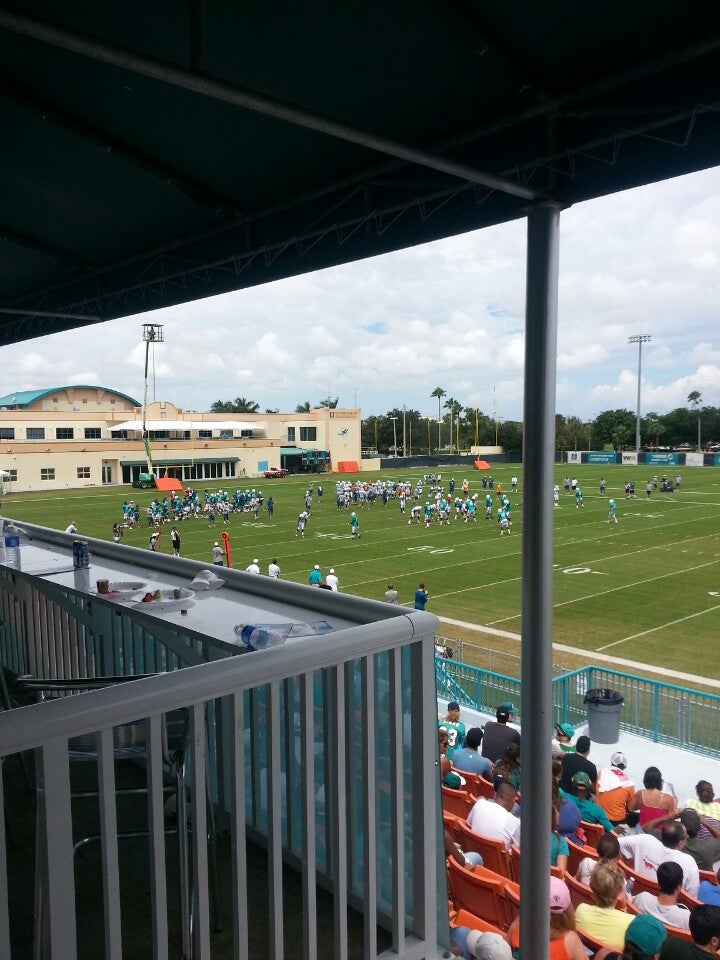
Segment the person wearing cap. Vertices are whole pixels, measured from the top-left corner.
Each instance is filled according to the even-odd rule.
[[[572,777],[580,771],[587,773],[590,779],[593,789],[597,780],[597,767],[592,761],[588,760],[591,744],[590,737],[583,735],[577,738],[575,753],[565,753],[562,758],[562,765],[563,769],[560,786],[566,793],[570,793]]]
[[[617,950],[623,950],[625,934],[633,916],[616,908],[616,902],[625,887],[626,878],[620,864],[606,861],[598,864],[590,878],[590,888],[592,893],[593,903],[582,902],[576,909],[576,920],[578,928],[597,940]]]
[[[512,960],[512,950],[504,936],[498,933],[487,931],[472,930],[467,934],[465,945],[470,957],[476,960]]]
[[[212,559],[213,565],[224,566],[224,550],[220,545],[219,541],[215,541],[212,550]]]
[[[350,517],[351,535],[352,539],[359,539],[361,535],[360,536],[359,529],[359,521],[356,512],[352,512]]]
[[[477,774],[488,780],[492,780],[492,765],[489,760],[481,755],[478,749],[481,743],[483,735],[482,730],[478,727],[472,727],[466,731],[464,746],[455,750],[452,760],[453,765],[458,771]]]
[[[77,534],[77,526],[75,521],[73,521],[65,528],[65,533],[70,534]]]
[[[624,754],[620,751],[613,753],[610,759],[610,766],[601,769],[596,786],[596,802],[603,810],[615,829],[625,832],[629,827],[635,825],[628,822],[628,817],[637,821],[637,817],[632,815],[635,790],[634,784],[626,774],[627,760]]]
[[[260,571],[258,559],[256,557],[246,568],[246,572],[253,574],[259,575]]]
[[[643,914],[648,914],[657,918],[663,923],[677,928],[689,930],[689,923],[690,911],[686,905],[678,902],[678,896],[682,886],[683,875],[681,866],[673,862],[668,861],[658,865],[657,876],[659,891],[657,895],[647,891],[636,894],[633,899],[633,906]]]
[[[572,739],[575,733],[574,727],[568,722],[555,725],[555,735],[551,742],[551,751],[553,757],[558,756],[562,757],[566,753],[575,752],[575,746],[571,744]]]
[[[566,883],[553,875],[550,879],[550,941],[547,956],[549,960],[587,960],[587,953],[576,930],[575,911],[571,901],[569,890]],[[521,953],[519,918],[515,918],[508,930],[508,937],[513,950]]]
[[[580,771],[572,777],[569,798],[579,809],[582,821],[603,826],[606,831],[613,832],[613,827],[602,808],[592,798],[592,784],[587,773]]]
[[[664,945],[668,940],[668,934],[664,925],[656,918],[647,914],[641,914],[633,918],[625,933],[625,940],[622,954],[607,947],[600,950],[595,954],[595,960],[658,960],[659,956],[666,957]],[[693,952],[692,957],[699,956]]]
[[[507,725],[511,716],[514,716],[514,710],[508,708],[515,706],[511,703],[505,702],[496,709],[496,721],[488,721],[484,726],[481,753],[494,764],[503,756],[507,747],[511,742],[520,745],[521,739],[519,731]]]
[[[337,592],[339,588],[339,580],[335,573],[334,567],[330,569],[329,573],[326,578],[326,584],[332,591]]]
[[[450,701],[447,705],[447,712],[445,718],[439,721],[439,728],[446,731],[448,738],[448,746],[446,751],[446,755],[453,763],[455,751],[463,746],[465,741],[466,729],[465,725],[460,719],[460,705],[455,701]]]
[[[490,839],[503,841],[509,851],[513,843],[520,846],[521,820],[512,813],[515,807],[516,791],[510,782],[498,777],[495,783],[495,792],[492,800],[481,797],[474,804],[467,817],[467,825],[472,832]]]
[[[315,587],[319,587],[322,582],[322,576],[319,565],[315,563],[313,570],[309,574],[307,579],[310,584]]]

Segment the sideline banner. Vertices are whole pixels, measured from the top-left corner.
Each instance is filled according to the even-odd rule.
[[[687,453],[685,456],[685,462],[686,466],[704,466],[704,454],[695,452],[693,453]]]
[[[622,465],[638,465],[638,456],[636,452],[622,452]]]
[[[576,463],[578,464],[582,462],[582,456],[581,451],[567,451],[567,463]]]
[[[714,454],[713,459],[713,466],[720,466],[720,454]]]
[[[587,456],[587,462],[595,464],[617,464],[617,456],[615,452],[607,452],[597,451],[595,452],[589,452]]]
[[[648,452],[646,455],[646,463],[650,465],[676,465],[679,461],[679,456],[677,453],[663,452]]]

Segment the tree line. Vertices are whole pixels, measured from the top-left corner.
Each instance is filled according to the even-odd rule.
[[[367,416],[362,422],[362,449],[403,454],[403,446],[407,455],[428,453],[468,451],[471,446],[500,446],[507,452],[518,452],[522,450],[523,422],[492,416],[475,407],[465,406],[441,387],[436,387],[429,396],[438,401],[438,417],[425,416],[415,409],[393,408],[384,414]],[[674,448],[680,447],[697,449],[699,437],[702,450],[720,441],[720,407],[701,406],[702,395],[693,390],[687,397],[687,405],[662,414],[650,412],[641,418],[641,445],[643,449]],[[616,451],[635,449],[636,414],[623,408],[604,411],[591,420],[556,413],[556,449],[563,451],[611,448]],[[243,396],[231,401],[218,400],[209,408],[215,413],[259,413],[260,404]],[[308,413],[313,409],[336,408],[340,399],[328,397],[313,406],[309,401],[296,405],[295,413]],[[264,413],[279,413],[278,409],[265,409]]]

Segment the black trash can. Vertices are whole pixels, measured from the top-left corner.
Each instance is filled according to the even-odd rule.
[[[589,736],[592,741],[603,744],[616,744],[619,739],[621,710],[624,702],[623,696],[617,691],[606,688],[598,688],[587,691],[584,698],[587,714]]]

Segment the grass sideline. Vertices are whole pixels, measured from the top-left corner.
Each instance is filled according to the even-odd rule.
[[[589,661],[595,651],[713,678],[720,675],[720,647],[717,643],[720,608],[720,471],[710,468],[666,468],[669,477],[683,476],[679,494],[645,493],[645,484],[661,467],[559,465],[555,477],[561,488],[559,509],[555,511],[553,641],[587,651]],[[277,480],[230,480],[196,483],[198,490],[223,488],[230,491],[256,486],[275,499],[275,516],[254,524],[250,515],[233,515],[227,528],[218,520],[213,531],[204,519],[181,523],[182,555],[210,563],[212,545],[225,529],[231,538],[233,566],[242,570],[257,556],[263,573],[272,558],[277,556],[283,578],[303,583],[316,562],[325,574],[334,566],[344,592],[381,600],[388,583],[393,582],[403,603],[410,605],[418,582],[424,581],[431,597],[427,609],[441,616],[520,634],[521,491],[509,493],[511,474],[522,474],[517,465],[501,465],[491,473],[509,495],[513,510],[512,536],[500,537],[496,520],[484,521],[482,509],[475,524],[452,521],[450,526],[408,524],[408,512],[402,517],[397,500],[359,511],[361,539],[350,539],[350,512],[338,512],[335,500],[336,475],[314,476],[325,488],[321,502],[315,497],[304,540],[294,534],[309,476],[291,476]],[[0,502],[2,515],[60,529],[75,521],[81,534],[109,540],[123,500],[134,498],[141,508],[141,529],[125,531],[124,544],[146,548],[150,539],[143,512],[154,493],[121,486],[7,495]],[[414,481],[426,471],[415,469],[360,474],[347,479],[393,478]],[[585,506],[578,511],[571,495],[564,495],[562,479],[575,475],[583,489]],[[481,645],[517,650],[516,641],[485,637],[474,641]],[[609,497],[617,500],[619,524],[606,524]],[[470,488],[483,501],[482,473],[469,474]],[[159,550],[170,553],[169,525],[163,526]],[[444,623],[441,632],[450,638],[467,632]],[[454,475],[457,490],[465,476],[442,468],[445,483]],[[635,481],[636,499],[625,499],[624,483]],[[598,492],[601,475],[608,481],[604,497]]]

